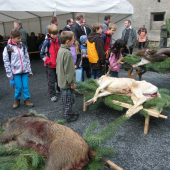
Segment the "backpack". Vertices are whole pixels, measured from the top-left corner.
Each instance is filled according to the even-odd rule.
[[[6,46],[9,58],[9,61],[11,61],[11,56],[10,45],[9,44]],[[25,51],[26,47],[25,44],[22,44],[24,54],[25,56]]]
[[[109,64],[109,60],[111,51],[110,47],[107,51],[106,49],[105,56],[106,60],[105,61],[107,65]]]
[[[48,58],[50,56],[49,53],[49,49],[51,44],[51,40],[47,39],[48,40],[44,40],[47,42],[47,46],[48,50],[47,52],[48,54]],[[39,47],[39,51],[41,51],[43,43],[45,42],[43,40],[43,42]]]

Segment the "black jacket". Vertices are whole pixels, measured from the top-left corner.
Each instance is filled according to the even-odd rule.
[[[89,63],[90,67],[93,69],[100,69],[103,67],[101,66],[105,64],[105,50],[104,43],[101,37],[101,34],[93,32],[89,34],[87,38],[88,38],[88,41],[92,43],[93,42],[95,42],[96,51],[97,51],[99,58],[98,62],[96,63]]]
[[[91,29],[89,27],[85,26],[86,31],[87,35],[87,36],[91,33]]]
[[[69,27],[66,25],[63,29],[63,31],[72,31],[71,27]]]
[[[86,35],[85,34],[83,27],[81,27],[76,21],[75,23],[72,27],[72,31],[73,31],[76,37],[76,39],[79,43],[80,44],[81,44],[80,39],[81,34],[82,35]]]

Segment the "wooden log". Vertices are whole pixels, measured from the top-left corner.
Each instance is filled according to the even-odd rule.
[[[114,163],[112,161],[108,160],[109,161],[105,161],[109,164],[110,167],[116,170],[124,170],[122,168],[118,166]]]
[[[28,52],[28,54],[39,53],[41,52],[39,51],[36,51],[32,52]]]
[[[87,111],[86,100],[85,99],[85,95],[83,98],[83,110],[84,112]]]
[[[149,125],[150,116],[147,116],[145,119],[144,134],[146,135],[148,133]]]
[[[155,109],[146,109],[144,108],[143,110],[147,111],[149,115],[157,118],[161,117],[162,118],[167,119],[167,116],[162,115],[161,112],[163,111],[160,111],[160,112]],[[132,105],[122,102],[114,100],[113,101],[114,104],[130,109],[128,108],[132,107]]]

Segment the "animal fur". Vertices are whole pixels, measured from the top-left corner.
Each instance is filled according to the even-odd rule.
[[[134,54],[134,55],[139,56],[141,57],[141,61],[140,62],[133,65],[133,68],[143,65],[148,64],[146,63],[157,62],[161,62],[165,60],[166,58],[170,57],[170,49],[166,48],[162,49],[156,50],[151,50],[147,52],[146,50],[141,50]]]
[[[126,113],[126,116],[129,117],[141,110],[143,109],[143,108],[142,104],[149,99],[155,96],[161,97],[159,93],[158,92],[158,88],[150,83],[149,83],[145,81],[135,81],[134,79],[126,78],[119,78],[109,77],[107,73],[106,75],[101,76],[97,81],[99,85],[99,86],[96,90],[94,97],[86,102],[86,105],[90,105],[91,103],[95,103],[97,100],[97,98],[106,96],[114,94],[129,96],[131,96],[131,98],[134,104],[131,108],[130,107]],[[101,92],[101,93],[98,92],[102,91]]]
[[[26,113],[14,118],[9,119],[2,123],[1,125],[4,132],[0,136],[0,142],[7,145],[11,145],[24,148],[24,147],[31,148],[36,151],[47,157],[46,170],[76,170],[80,169],[86,165],[89,161],[89,157],[94,157],[94,152],[90,149],[88,145],[80,135],[69,128],[52,121],[46,119],[42,117],[36,116],[32,113]]]

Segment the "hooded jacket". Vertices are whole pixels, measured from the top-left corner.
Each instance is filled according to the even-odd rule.
[[[11,52],[11,61],[10,61],[7,49],[7,45],[4,49],[3,54],[4,67],[5,67],[7,77],[11,80],[13,80],[13,75],[18,74],[27,73],[32,74],[32,73],[30,65],[30,61],[29,56],[27,50],[27,48],[25,48],[25,55],[24,53],[24,49],[21,42],[18,44],[14,42],[10,43],[12,42],[9,40],[8,41],[9,46],[10,44],[10,48],[12,45],[13,52]],[[22,46],[21,47],[21,48],[18,47]]]
[[[45,58],[44,65],[47,67],[52,68],[56,68],[56,64],[57,56],[59,48],[59,44],[58,39],[57,37],[55,41],[53,38],[52,39],[48,33],[45,40],[46,41],[44,41],[40,52],[40,56],[42,59]]]
[[[87,38],[90,43],[91,43],[95,42],[95,46],[99,59],[97,62],[98,63],[91,63],[89,62],[90,67],[93,69],[102,69],[102,65],[106,64],[105,63],[105,49],[103,40],[101,38],[101,34],[93,32],[94,33],[90,33]],[[89,48],[87,45],[87,49]]]

